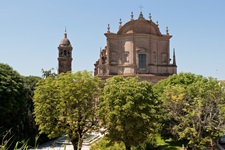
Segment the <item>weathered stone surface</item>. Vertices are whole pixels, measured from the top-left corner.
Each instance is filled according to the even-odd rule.
[[[169,35],[167,28],[166,34],[161,34],[157,24],[156,24],[151,20],[145,20],[141,14],[137,20],[132,19],[123,26],[120,23],[119,29],[117,33],[111,33],[108,29],[108,31],[105,35],[107,39],[107,46],[101,50],[100,54],[100,58],[96,62],[94,71],[95,75],[103,79],[106,79],[114,75],[135,76],[139,76],[143,80],[149,81],[155,83],[161,80],[166,78],[170,75],[177,73],[177,68],[175,58],[175,52],[173,55],[173,62],[171,65],[170,52],[170,39],[173,35]]]

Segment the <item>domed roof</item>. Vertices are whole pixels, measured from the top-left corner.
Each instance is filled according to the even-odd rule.
[[[141,14],[143,13],[140,13],[139,18],[137,20],[133,20],[133,19],[122,26],[117,33],[118,34],[122,35],[123,34],[140,33],[149,34],[158,35],[156,36],[161,36],[161,33],[158,27],[158,25],[156,25],[153,21],[144,19],[143,15]]]
[[[67,37],[67,33],[65,31],[64,36],[65,37],[61,40],[60,45],[64,45],[62,46],[66,45],[70,45],[71,44],[68,38]]]

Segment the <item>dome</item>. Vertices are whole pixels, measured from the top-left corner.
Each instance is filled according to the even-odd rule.
[[[159,26],[154,23],[154,22],[147,20],[144,19],[142,14],[142,12],[137,20],[132,20],[123,25],[119,30],[117,34],[121,34],[119,35],[125,34],[138,33],[147,34],[151,34],[159,36],[161,36],[161,33],[158,27]]]
[[[70,42],[68,38],[63,38],[60,43],[60,45],[70,45]]]
[[[65,31],[64,36],[65,37],[61,40],[60,45],[70,45],[70,42],[68,38],[67,37],[67,33]]]

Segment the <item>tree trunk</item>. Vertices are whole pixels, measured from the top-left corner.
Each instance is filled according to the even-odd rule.
[[[198,148],[193,144],[190,145],[190,146],[192,150],[198,150]]]
[[[211,150],[214,150],[214,146],[213,139],[211,137],[210,142]]]
[[[131,146],[126,144],[125,143],[126,150],[131,150]]]
[[[71,140],[74,150],[79,150],[78,147],[78,139],[75,139]]]
[[[81,137],[79,140],[78,146],[78,150],[81,150],[82,146],[83,140]]]

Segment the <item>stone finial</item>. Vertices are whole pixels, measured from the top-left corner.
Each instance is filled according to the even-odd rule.
[[[66,29],[64,33],[64,38],[67,38],[67,34]]]
[[[110,33],[110,24],[108,24],[107,31],[107,33]]]
[[[67,38],[67,29],[65,25],[65,27],[64,38]]]
[[[166,30],[166,35],[169,35],[169,31],[168,33],[169,30],[167,25]]]
[[[131,19],[129,20],[135,20],[133,18],[134,16],[132,11],[131,14]]]
[[[122,21],[120,17],[119,24],[119,30],[122,26]]]
[[[149,15],[149,21],[152,21],[152,17],[150,12]]]
[[[157,26],[159,26],[158,20],[156,23]]]
[[[144,20],[144,18],[142,13],[141,11],[138,19],[139,20]]]

